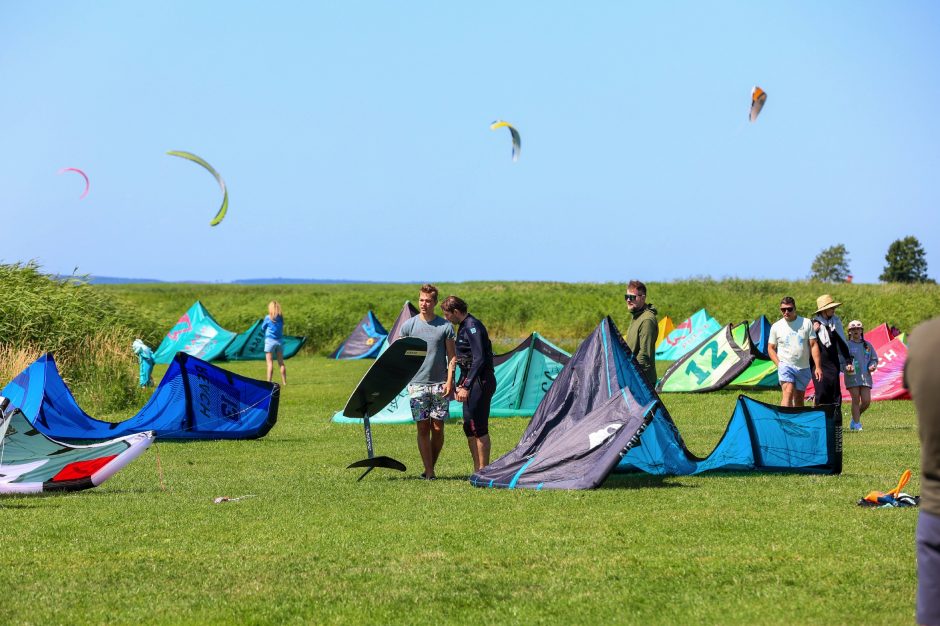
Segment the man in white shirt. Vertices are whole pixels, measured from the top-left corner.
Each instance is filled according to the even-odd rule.
[[[772,325],[768,341],[768,352],[771,359],[777,366],[782,392],[781,406],[804,406],[804,397],[806,388],[811,378],[810,361],[811,353],[815,365],[817,378],[821,377],[820,356],[816,333],[810,320],[797,315],[795,301],[792,297],[788,296],[781,299],[780,308],[783,317]]]

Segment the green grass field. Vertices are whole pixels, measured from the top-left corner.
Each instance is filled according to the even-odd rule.
[[[377,470],[357,484],[358,471],[343,468],[366,455],[361,426],[329,423],[369,364],[302,355],[288,362],[289,386],[283,390],[277,426],[261,441],[160,443],[100,488],[68,495],[0,499],[5,595],[0,607],[0,623],[380,623],[893,624],[913,621],[915,577],[914,536],[916,509],[862,510],[854,503],[871,489],[888,490],[906,467],[916,474],[906,491],[919,494],[919,452],[914,411],[909,401],[875,403],[865,417],[863,433],[845,433],[845,472],[840,476],[728,474],[663,479],[644,476],[614,476],[600,489],[583,493],[483,490],[469,486],[470,457],[459,423],[449,424],[437,482],[422,481],[413,425],[374,427],[376,450],[406,462],[407,474]],[[664,399],[692,451],[703,456],[716,444],[730,416],[737,393],[728,391],[702,395],[666,395]],[[522,419],[502,419],[491,424],[495,458],[515,445],[528,422]],[[237,372],[263,378],[263,362],[225,364]],[[214,497],[254,495],[239,502],[213,504]],[[763,393],[757,398],[776,402],[777,393]],[[102,417],[122,419],[132,412]]]
[[[393,284],[210,285],[156,284],[104,285],[92,287],[128,315],[136,315],[141,336],[156,345],[166,332],[198,298],[223,327],[239,333],[265,314],[268,301],[275,298],[283,304],[286,333],[307,336],[305,351],[329,355],[345,338],[370,308],[384,325],[391,326],[406,299],[417,302],[419,284]],[[751,320],[764,313],[772,321],[779,319],[779,300],[785,295],[795,296],[800,314],[812,315],[816,297],[827,292],[844,305],[838,312],[846,322],[858,318],[870,328],[887,321],[905,331],[940,312],[940,286],[933,284],[831,284],[777,280],[704,279],[649,284],[649,300],[657,306],[660,316],[669,315],[677,324],[702,307],[723,324]],[[481,281],[460,283],[438,283],[441,295],[456,294],[467,300],[471,312],[485,322],[497,349],[511,349],[532,331],[538,331],[565,350],[573,351],[606,314],[624,331],[630,320],[623,298],[624,283],[563,283],[507,281]]]

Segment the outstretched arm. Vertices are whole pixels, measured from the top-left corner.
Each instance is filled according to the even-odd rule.
[[[454,391],[454,375],[456,364],[455,340],[448,338],[445,342],[447,357],[447,377],[444,390],[444,395],[448,396]]]

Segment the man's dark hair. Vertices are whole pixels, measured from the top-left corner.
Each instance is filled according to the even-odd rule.
[[[785,296],[787,297],[782,298],[780,304],[784,304],[793,306],[795,310],[796,307],[794,298],[790,296]]]
[[[440,304],[442,310],[449,313],[455,310],[463,314],[467,314],[467,303],[458,297],[452,295],[446,297]]]
[[[640,281],[636,280],[630,280],[627,286],[628,289],[632,289],[640,295],[647,296],[647,289],[644,283]]]
[[[433,285],[428,283],[423,285],[420,289],[420,293],[425,293],[433,296],[435,301],[439,300],[438,299],[439,292],[437,287]]]

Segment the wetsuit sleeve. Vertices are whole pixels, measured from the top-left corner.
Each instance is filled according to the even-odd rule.
[[[844,369],[845,365],[852,362],[852,356],[846,343],[838,332],[833,332],[832,335],[838,348],[840,355],[840,369]]]
[[[461,386],[469,389],[479,374],[484,362],[484,349],[483,340],[486,332],[484,328],[466,328],[466,335],[471,350],[472,362],[470,370]],[[469,332],[474,329],[478,332]]]
[[[658,333],[658,325],[651,319],[646,319],[642,321],[638,330],[638,337],[637,341],[638,351],[635,356],[640,366],[645,369],[652,367],[652,361],[655,350],[655,344]]]

